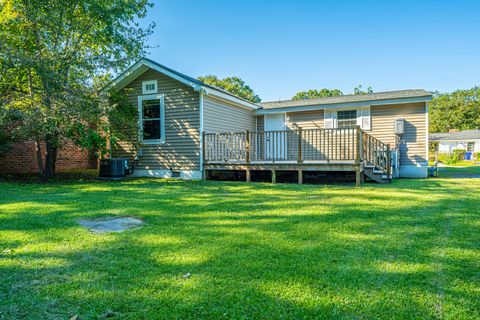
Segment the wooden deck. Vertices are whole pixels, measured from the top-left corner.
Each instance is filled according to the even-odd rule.
[[[213,133],[203,133],[202,140],[202,145],[204,172],[211,170],[246,170],[246,180],[250,182],[250,170],[270,170],[272,174],[272,182],[275,182],[276,171],[286,170],[291,171],[298,171],[298,182],[302,183],[303,171],[347,171],[356,172],[356,185],[360,185],[363,179],[364,166],[368,164],[373,166],[387,175],[391,175],[390,154],[390,147],[357,127],[356,128],[328,129],[317,129],[273,131]]]

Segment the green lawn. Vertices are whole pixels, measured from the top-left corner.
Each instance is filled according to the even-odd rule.
[[[95,319],[111,310],[117,319],[281,319],[316,318],[373,319],[480,319],[480,179],[457,179],[445,177],[426,180],[397,180],[392,185],[338,186],[248,184],[229,182],[189,182],[141,179],[114,183],[96,182],[59,182],[47,184],[0,182],[0,319],[67,319],[76,314],[82,319]],[[112,216],[138,216],[146,221],[145,227],[118,234],[94,235],[82,229],[76,222],[80,218]]]

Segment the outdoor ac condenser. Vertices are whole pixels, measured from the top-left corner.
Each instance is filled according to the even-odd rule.
[[[109,159],[101,159],[100,164],[99,176],[103,178],[120,178],[125,177],[128,173],[128,160],[123,158],[113,158]]]

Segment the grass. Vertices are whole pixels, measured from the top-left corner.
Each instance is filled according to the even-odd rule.
[[[449,154],[445,153],[439,153],[438,156],[438,162],[449,166],[458,167],[466,167],[475,166],[477,165],[476,161],[472,160],[463,160],[463,153],[461,156],[461,160],[454,162],[450,162],[451,157],[453,157]],[[435,156],[432,151],[431,153],[430,151],[429,158],[429,165],[431,166],[435,164]]]
[[[439,172],[440,176],[448,178],[480,178],[480,165],[474,165],[476,166],[462,167],[454,167],[456,166],[448,167],[443,167],[439,168]]]
[[[480,319],[480,215],[479,211],[480,179],[454,179],[445,174],[439,178],[424,180],[397,180],[391,185],[367,185],[362,188],[338,186],[248,184],[231,182],[190,182],[140,179],[113,183],[88,181],[60,182],[49,184],[0,182],[0,319],[67,319],[76,314],[82,319],[95,319],[111,311],[116,319],[287,319],[308,318],[373,319]],[[93,235],[79,226],[76,220],[105,216],[133,216],[145,219],[145,227],[118,234]]]
[[[462,160],[462,161],[457,162],[453,164],[451,164],[451,166],[466,167],[472,166],[476,166],[477,164],[473,161]]]
[[[454,163],[446,164],[447,165],[453,167],[473,167],[478,165],[476,162],[472,161],[464,160],[462,160]],[[430,163],[429,161],[429,165],[434,165],[434,162]]]

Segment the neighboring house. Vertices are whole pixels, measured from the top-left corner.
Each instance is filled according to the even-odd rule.
[[[440,153],[445,153],[450,154],[456,149],[468,151],[473,152],[480,152],[480,130],[470,130],[466,131],[453,131],[446,133],[434,133],[429,135],[430,142],[437,144],[436,151]]]
[[[129,101],[138,108],[138,118],[131,121],[138,121],[140,134],[132,139],[143,139],[143,148],[135,155],[128,140],[112,155],[131,158],[137,157],[134,175],[143,176],[168,177],[176,176],[187,179],[202,179],[212,170],[244,170],[248,181],[252,170],[271,170],[273,181],[277,170],[298,170],[300,183],[303,171],[355,171],[358,185],[365,175],[380,182],[396,176],[405,177],[426,177],[428,152],[428,102],[433,96],[425,90],[408,90],[295,101],[284,101],[253,104],[222,90],[168,68],[148,59],[142,59],[131,67],[112,82],[111,86],[117,89],[126,89]]]

